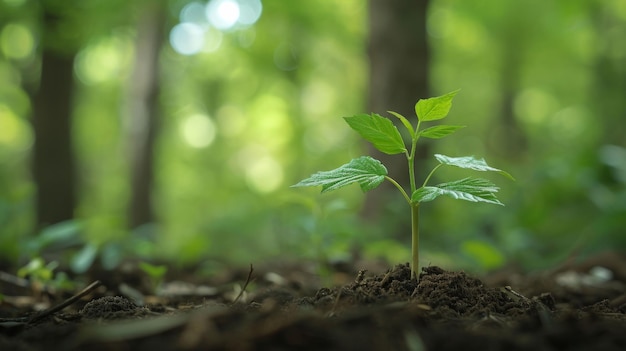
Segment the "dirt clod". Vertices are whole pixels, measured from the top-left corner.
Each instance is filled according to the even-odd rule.
[[[121,319],[136,316],[143,316],[147,314],[148,310],[135,304],[125,297],[117,296],[108,296],[89,301],[80,312],[84,318],[91,319]]]

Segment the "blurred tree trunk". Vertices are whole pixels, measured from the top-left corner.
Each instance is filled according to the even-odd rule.
[[[385,112],[391,110],[402,114],[416,124],[414,106],[418,99],[430,97],[429,90],[429,64],[430,58],[426,27],[426,14],[429,1],[397,0],[369,0],[369,22],[370,34],[368,51],[370,60],[369,111],[388,116]],[[368,193],[363,212],[366,218],[376,218],[382,215],[382,210],[396,199],[403,200],[391,184],[384,182],[378,190]],[[385,155],[371,147],[371,155],[380,160],[387,166],[390,176],[403,184],[409,184],[406,159],[401,155]],[[427,151],[425,144],[418,145],[416,160],[416,177],[422,176],[421,169]],[[396,119],[392,117],[393,122],[400,125]]]
[[[127,97],[128,146],[130,150],[131,188],[131,201],[129,209],[129,225],[131,229],[154,221],[154,217],[152,201],[152,188],[154,180],[154,152],[155,138],[158,133],[159,107],[159,55],[162,46],[165,29],[165,13],[163,1],[144,2],[140,12],[140,16],[137,28],[136,49],[134,67],[129,83],[129,93]]]
[[[511,18],[507,23],[501,24],[499,37],[502,50],[502,65],[500,71],[500,110],[498,124],[498,128],[494,131],[496,143],[491,149],[502,157],[511,160],[520,159],[528,149],[528,140],[515,115],[514,106],[514,100],[520,86],[522,61],[523,57],[519,54],[528,48],[527,39],[533,33],[530,29],[525,32],[520,32],[519,28],[525,28],[524,16],[515,16],[525,10],[514,6],[509,6],[508,18]]]
[[[32,163],[34,180],[37,188],[36,215],[38,226],[48,225],[67,220],[72,219],[75,205],[75,164],[72,150],[71,119],[72,112],[73,68],[74,54],[58,48],[59,43],[55,42],[55,33],[59,31],[61,18],[44,6],[41,33],[42,54],[41,59],[41,72],[39,86],[33,98],[33,126],[35,138]]]
[[[514,99],[519,89],[521,61],[519,53],[524,49],[518,45],[511,43],[520,43],[523,41],[511,40],[513,38],[506,38],[502,41],[503,51],[503,66],[500,73],[500,100],[501,104],[499,118],[499,128],[495,131],[497,134],[496,139],[498,144],[493,151],[499,151],[500,156],[511,160],[521,158],[527,149],[528,143],[526,136],[520,127],[514,112]]]
[[[622,36],[626,29],[626,22],[617,16],[611,5],[596,2],[590,3],[591,15],[596,32],[595,48],[594,79],[590,92],[596,116],[602,119],[602,124],[604,128],[601,142],[605,144],[613,144],[626,146],[626,141],[624,137],[626,133],[626,124],[623,119],[626,114],[626,66],[623,53],[625,45]]]

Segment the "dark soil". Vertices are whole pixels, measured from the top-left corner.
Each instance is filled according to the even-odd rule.
[[[511,270],[498,272],[479,279],[463,272],[449,271],[434,266],[423,268],[419,283],[411,279],[409,265],[398,265],[381,274],[354,272],[350,282],[333,288],[310,289],[303,272],[254,271],[251,275],[255,279],[238,298],[232,282],[217,288],[181,283],[169,284],[171,289],[160,297],[152,297],[118,283],[95,290],[90,295],[60,311],[43,316],[32,312],[33,304],[22,306],[5,292],[5,300],[0,307],[0,350],[303,350],[533,350],[626,350],[626,258],[622,255],[601,255],[580,264],[566,264],[551,272],[523,275]],[[140,306],[125,297],[111,295],[132,290],[146,305]],[[239,273],[237,283],[243,286],[248,273]]]

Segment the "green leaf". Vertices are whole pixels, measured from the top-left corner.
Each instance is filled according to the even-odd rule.
[[[442,164],[454,166],[461,168],[474,170],[479,171],[491,171],[499,173],[508,178],[514,181],[514,179],[508,172],[489,166],[484,159],[477,159],[472,156],[456,157],[451,157],[439,154],[434,154],[435,158]]]
[[[408,130],[411,137],[412,138],[416,137],[415,136],[415,132],[413,127],[411,124],[405,117],[398,113],[393,111],[386,111],[391,114],[400,120],[407,130]]]
[[[70,266],[73,272],[80,274],[87,272],[100,253],[97,245],[93,244],[87,244],[78,252],[71,258],[70,262]]]
[[[450,196],[456,199],[464,200],[474,202],[482,202],[500,205],[503,205],[495,196],[499,189],[491,181],[481,178],[466,178],[459,180],[441,184],[434,186],[426,186],[418,189],[412,194],[411,201],[415,203],[432,201],[438,197],[444,195]]]
[[[425,137],[433,139],[439,139],[444,137],[453,133],[457,130],[465,127],[466,126],[454,125],[439,125],[425,129],[419,133],[419,135]]]
[[[405,144],[400,133],[394,124],[388,119],[374,113],[370,115],[362,114],[344,118],[351,128],[358,132],[362,137],[373,144],[380,151],[387,154],[396,154],[406,152]]]
[[[416,103],[415,107],[415,111],[417,116],[420,121],[432,121],[441,119],[446,117],[452,105],[452,100],[459,90],[454,91],[449,93],[441,96],[425,99],[421,99]]]
[[[381,162],[369,156],[361,156],[333,170],[318,172],[294,185],[291,187],[318,186],[322,186],[322,193],[329,191],[335,190],[353,183],[358,183],[364,192],[375,188],[383,182],[387,174],[387,170]]]
[[[139,262],[139,268],[147,274],[152,278],[157,280],[163,277],[167,272],[167,266],[165,265],[155,265],[145,262]]]

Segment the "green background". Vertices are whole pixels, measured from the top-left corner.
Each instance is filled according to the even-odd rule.
[[[159,258],[180,264],[230,262],[237,264],[289,258],[321,260],[349,259],[356,255],[405,263],[410,257],[409,211],[398,192],[398,201],[383,205],[385,215],[373,222],[359,216],[365,196],[356,186],[320,196],[319,190],[288,187],[316,171],[332,169],[369,151],[341,117],[373,112],[388,116],[385,111],[367,111],[368,71],[367,43],[368,27],[366,2],[357,0],[293,1],[264,1],[260,18],[253,24],[224,30],[208,29],[202,51],[186,55],[176,51],[168,33],[186,19],[182,13],[188,1],[166,1],[167,17],[159,64],[161,126],[154,152],[156,162],[153,195],[157,222],[129,231],[125,221],[130,189],[126,158],[124,105],[133,97],[127,92],[136,46],[136,20],[147,1],[93,1],[76,4],[50,1],[67,20],[55,45],[75,51],[73,105],[73,141],[78,173],[78,200],[74,220],[43,228],[36,225],[34,209],[36,190],[30,171],[34,133],[31,126],[32,102],[26,82],[38,79],[41,1],[0,0],[0,254],[4,262],[23,263],[60,245],[60,254],[78,269],[96,258],[112,267],[124,257]],[[510,262],[529,268],[546,268],[573,255],[582,256],[605,250],[626,251],[626,142],[626,2],[620,0],[594,1],[432,1],[429,7],[427,27],[431,58],[430,76],[432,96],[460,89],[445,123],[467,125],[452,136],[430,144],[430,151],[453,156],[475,155],[514,175],[516,182],[490,177],[502,187],[499,197],[506,207],[475,204],[443,198],[422,207],[422,263],[481,270],[497,268]],[[510,141],[501,113],[506,96],[510,97],[518,138]],[[437,182],[454,179],[466,173],[450,170],[437,173]],[[417,166],[432,168],[434,159]]]

